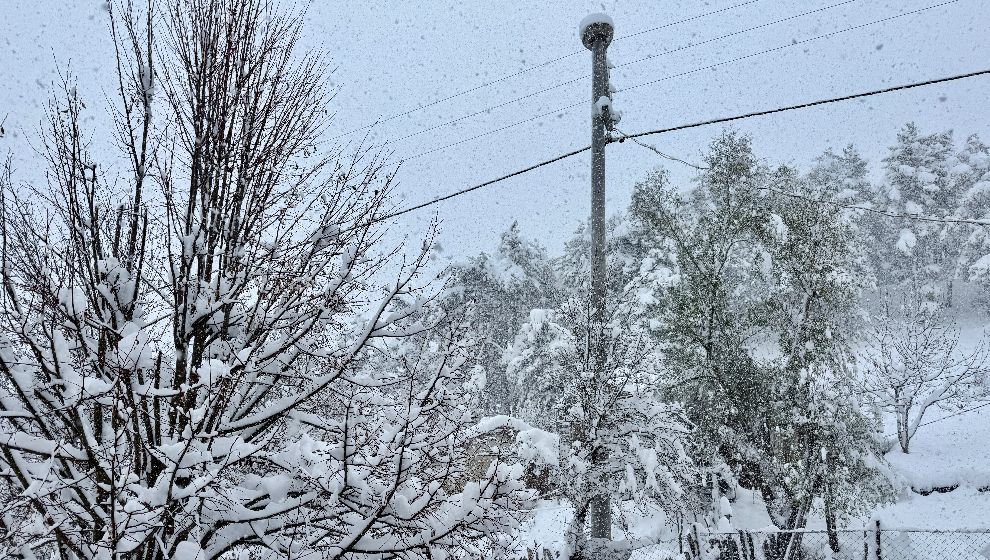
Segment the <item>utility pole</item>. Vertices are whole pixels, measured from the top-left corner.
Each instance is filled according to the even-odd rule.
[[[608,106],[601,103],[602,98],[609,99],[608,83],[607,48],[612,39],[614,27],[610,18],[602,14],[591,14],[582,23],[582,44],[592,52],[592,184],[591,213],[592,245],[591,266],[592,270],[591,287],[593,310],[593,322],[600,326],[604,323],[605,315],[605,166],[606,124],[610,125]],[[601,367],[604,362],[603,347],[600,340],[594,343],[595,354],[594,358],[596,367]]]
[[[605,330],[606,314],[605,201],[605,164],[606,128],[611,129],[613,124],[609,110],[611,103],[609,90],[606,51],[613,37],[614,25],[610,17],[603,14],[593,14],[586,17],[580,24],[582,44],[592,52],[592,139],[591,254],[591,300],[592,310],[590,340],[591,361],[597,375],[602,375],[606,362]],[[610,497],[607,493],[593,498],[589,507],[591,530],[591,538],[596,539],[611,540],[611,510]],[[594,457],[593,460],[604,461],[606,457]]]

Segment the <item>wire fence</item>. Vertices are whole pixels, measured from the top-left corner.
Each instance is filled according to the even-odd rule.
[[[916,529],[889,529],[876,527],[866,529],[830,531],[820,530],[779,531],[771,532],[743,531],[732,533],[691,532],[676,540],[641,545],[632,550],[628,560],[944,560],[990,560],[990,529],[945,531]]]

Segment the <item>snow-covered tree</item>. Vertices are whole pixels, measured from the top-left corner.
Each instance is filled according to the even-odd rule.
[[[555,490],[576,509],[568,532],[568,546],[573,558],[600,558],[606,543],[587,539],[586,524],[592,523],[591,534],[596,536],[595,523],[612,522],[611,512],[594,512],[596,507],[610,508],[626,500],[640,505],[653,503],[670,512],[681,511],[690,499],[689,489],[697,481],[687,451],[690,428],[679,406],[659,400],[660,372],[654,347],[646,333],[630,327],[630,316],[613,316],[609,324],[608,360],[604,367],[596,367],[589,352],[590,318],[585,300],[576,296],[557,309],[534,309],[505,354],[509,379],[519,387],[517,408],[521,418],[558,437],[557,464],[547,465]]]
[[[958,162],[952,169],[957,192],[961,195],[957,212],[960,217],[978,220],[990,220],[990,148],[980,140],[978,136],[972,135],[967,139],[966,144],[956,155]],[[964,239],[960,261],[960,276],[964,279],[986,286],[990,278],[990,234],[987,227],[965,226],[958,226],[962,231],[960,237]]]
[[[864,367],[864,387],[875,404],[896,418],[898,444],[902,452],[909,453],[910,442],[932,408],[959,409],[977,399],[987,397],[986,377],[990,371],[988,347],[982,339],[975,348],[960,348],[959,330],[938,310],[926,305],[923,296],[914,295],[896,303],[885,301],[867,336],[867,345],[861,357]]]
[[[631,208],[636,236],[653,239],[654,248],[642,262],[640,276],[654,334],[663,345],[666,369],[679,375],[670,391],[684,400],[700,446],[700,462],[710,465],[726,462],[744,486],[759,489],[781,528],[802,527],[817,496],[832,509],[847,510],[855,503],[846,491],[857,484],[877,451],[871,445],[876,425],[860,413],[851,397],[849,331],[857,300],[862,259],[855,249],[856,229],[852,216],[818,200],[837,195],[832,172],[819,171],[804,179],[788,168],[770,169],[754,158],[747,138],[729,133],[714,141],[698,186],[680,195],[660,172],[637,186]]]
[[[813,194],[834,203],[833,208],[825,209],[830,213],[840,206],[855,206],[882,210],[887,201],[884,186],[873,184],[869,179],[869,164],[853,146],[849,144],[840,154],[829,149],[819,158],[806,176],[807,184],[814,185]],[[842,221],[855,229],[858,244],[872,244],[871,240],[891,238],[895,233],[892,228],[897,225],[889,218],[869,211],[841,212]],[[880,250],[865,251],[865,265],[863,280],[871,286],[886,283],[891,276],[891,265],[888,252]]]
[[[820,173],[824,160],[803,179],[786,168],[776,171],[777,190],[798,196],[780,196],[773,206],[784,226],[767,245],[772,258],[773,298],[778,325],[773,336],[781,356],[777,361],[782,376],[778,383],[786,388],[781,400],[791,411],[791,420],[778,428],[781,444],[777,461],[783,460],[783,495],[768,503],[787,513],[786,526],[802,526],[818,498],[822,500],[832,550],[838,552],[837,515],[860,511],[884,497],[890,486],[874,465],[882,450],[875,437],[880,426],[879,419],[863,413],[853,390],[856,386],[853,345],[860,321],[861,290],[869,281],[866,253],[859,244],[860,224],[853,211],[818,201],[842,199],[830,175]],[[794,543],[778,543],[785,550],[794,549]],[[801,540],[797,533],[784,540]]]
[[[181,0],[164,4],[165,12],[141,15],[128,3],[113,6],[113,31],[119,47],[120,82],[114,122],[122,157],[92,151],[83,132],[86,108],[70,84],[51,107],[43,147],[49,163],[47,185],[15,187],[8,177],[1,186],[0,261],[3,272],[0,306],[0,546],[3,557],[71,559],[270,558],[486,557],[504,545],[528,494],[521,485],[522,469],[496,456],[478,479],[469,480],[466,467],[471,440],[483,434],[465,403],[465,335],[456,323],[433,320],[435,291],[421,272],[429,244],[391,280],[383,274],[390,251],[380,247],[379,223],[388,212],[391,178],[380,159],[366,154],[347,159],[328,152],[326,65],[317,57],[294,54],[302,18],[284,15],[266,1]]]
[[[501,237],[497,251],[491,255],[483,253],[452,269],[452,282],[456,287],[444,301],[449,309],[461,309],[472,328],[477,346],[467,365],[479,375],[481,407],[482,412],[488,414],[514,414],[515,386],[506,379],[505,368],[500,365],[501,356],[532,309],[553,307],[560,302],[562,294],[552,261],[546,250],[536,242],[522,236],[518,226],[515,222]]]
[[[656,336],[664,343],[665,367],[680,376],[689,414],[697,427],[696,435],[706,453],[705,464],[712,464],[718,454],[734,458],[735,450],[748,448],[747,435],[760,421],[757,409],[771,382],[747,350],[747,342],[759,338],[766,309],[765,294],[770,290],[760,279],[760,267],[770,264],[769,256],[759,243],[755,232],[771,222],[766,198],[756,189],[755,160],[748,151],[737,153],[734,136],[715,145],[701,186],[685,197],[677,193],[663,173],[653,174],[635,188],[630,211],[638,235],[650,239],[653,248],[640,267],[641,282]]]
[[[908,123],[898,134],[896,144],[890,148],[888,156],[884,160],[886,184],[886,210],[900,214],[923,215],[931,217],[945,217],[955,213],[961,193],[957,192],[958,183],[952,181],[950,163],[953,149],[952,132],[923,135],[913,123]],[[949,304],[960,244],[948,241],[951,234],[956,231],[951,225],[932,221],[910,221],[898,225],[882,246],[884,257],[889,261],[891,274],[885,283],[921,293],[936,305]]]
[[[567,243],[563,255],[551,258],[536,242],[524,239],[516,226],[504,233],[496,256],[481,255],[454,271],[458,289],[450,300],[465,310],[473,332],[500,353],[493,359],[487,351],[478,351],[477,364],[485,369],[489,393],[497,389],[500,376],[507,388],[496,397],[507,398],[502,410],[552,440],[552,461],[541,451],[540,461],[531,465],[530,474],[539,479],[543,490],[572,504],[576,512],[567,538],[574,557],[596,557],[604,543],[587,536],[611,533],[612,510],[621,503],[656,504],[675,512],[692,499],[686,490],[695,482],[686,451],[690,431],[677,405],[661,400],[657,391],[662,375],[657,366],[657,346],[638,324],[641,320],[623,291],[625,253],[616,246],[624,237],[615,235],[618,221],[610,221],[609,327],[607,363],[599,367],[591,362],[589,345],[591,311],[587,303],[588,231],[582,226]]]

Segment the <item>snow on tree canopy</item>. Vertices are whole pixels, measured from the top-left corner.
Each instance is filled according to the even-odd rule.
[[[583,36],[586,29],[592,25],[600,23],[603,23],[615,28],[612,18],[606,14],[602,13],[593,13],[584,17],[579,24],[579,36]]]
[[[125,132],[117,145],[83,154],[81,101],[68,82],[50,104],[52,117],[45,131],[50,180],[38,188],[51,212],[34,212],[0,164],[3,289],[0,293],[0,480],[0,557],[174,560],[218,560],[232,558],[476,558],[507,549],[532,496],[514,452],[476,453],[501,443],[494,435],[471,431],[475,417],[465,364],[474,346],[458,322],[448,320],[439,305],[444,286],[425,273],[432,238],[411,247],[412,262],[390,266],[405,248],[380,247],[373,217],[389,204],[392,179],[379,163],[352,167],[337,160],[331,146],[315,140],[329,112],[320,56],[292,52],[297,16],[258,0],[242,0],[234,12],[194,1],[160,12],[152,2],[136,21],[129,9],[110,13],[116,28],[170,38],[144,51],[127,38],[115,43],[123,100],[113,102],[107,129],[152,131],[156,141],[144,143]],[[165,160],[174,172],[164,198],[142,206],[140,193]],[[134,180],[127,188],[105,183],[93,170],[124,159]],[[162,67],[174,78],[160,94],[169,111],[129,110],[151,101],[151,88]],[[214,169],[216,161],[235,162],[205,190],[194,186],[192,169]],[[534,459],[553,452],[548,435],[527,433]],[[183,52],[201,57],[192,65]]]

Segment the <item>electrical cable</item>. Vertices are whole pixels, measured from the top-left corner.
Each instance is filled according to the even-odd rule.
[[[379,119],[372,123],[345,132],[331,138],[332,141],[343,137],[416,112],[493,85],[540,68],[551,65],[584,52],[584,50],[577,50],[572,52],[500,77],[466,89],[442,98],[390,116]],[[700,14],[616,38],[612,41],[624,40],[636,36],[685,23],[724,12],[758,2],[761,0],[748,0],[743,2],[723,8]],[[553,86],[543,91],[548,91],[577,80],[577,79]],[[492,108],[480,112],[484,112]]]
[[[990,74],[988,69],[902,85],[849,95],[728,117],[720,118],[633,134],[611,139],[610,143],[620,143],[627,139],[637,139],[645,136],[661,134],[682,130],[778,113],[883,94]],[[504,180],[573,156],[589,150],[589,145],[487,182],[454,192],[411,207],[402,209],[375,220],[377,222],[389,219],[495,184]],[[927,221],[962,223],[984,226],[990,225],[988,221],[947,218],[933,218],[910,214],[898,214],[891,216]],[[857,207],[857,209],[878,213],[885,212],[867,207]],[[533,119],[529,119],[503,128],[511,127]],[[817,200],[824,203],[831,201]]]
[[[797,14],[772,21],[712,38],[696,43],[687,44],[661,53],[654,53],[641,58],[615,65],[614,68],[621,68],[688,49],[733,37],[742,34],[764,28],[809,15],[825,11],[855,2],[860,0],[844,0],[837,3]]]
[[[614,93],[620,93],[645,86],[715,68],[810,42],[900,18],[958,2],[960,0],[948,0],[941,3],[839,30],[799,41],[794,41],[780,46],[683,72],[666,76],[662,78],[639,84],[619,90]],[[405,158],[406,160],[418,158],[426,155],[445,150],[451,147],[519,126],[528,122],[556,114],[565,112],[587,102],[583,100],[498,128],[490,130],[471,137],[437,147]],[[559,84],[523,97],[529,97],[587,77],[587,75],[580,78]],[[477,114],[484,113],[488,109],[433,127],[427,130],[432,130]],[[504,106],[522,98],[505,102],[497,107]],[[425,132],[421,131],[401,138],[400,140]]]
[[[953,417],[962,415],[985,407],[990,406],[990,401],[982,404],[966,409],[932,420],[919,424],[918,428],[936,423]],[[886,437],[893,437],[899,435],[896,433],[892,434],[888,433],[883,435]]]
[[[414,206],[408,207],[388,214],[375,220],[377,222],[384,221],[429,206],[433,205],[464,194],[495,184],[508,179],[565,159],[590,150],[591,145],[568,152],[544,161],[502,176],[498,178],[451,193]]]
[[[849,205],[830,200],[810,197],[769,187],[760,187],[763,189],[787,197],[805,200],[810,202],[826,204],[845,209],[864,211],[891,218],[938,223],[974,225],[984,227],[990,226],[990,220],[984,220],[960,218],[946,217],[941,218],[916,214],[895,213],[865,206],[853,205]]]
[[[665,159],[677,162],[689,167],[702,171],[711,169],[710,168],[693,164],[682,159],[665,153],[654,146],[643,142],[638,139],[628,135],[616,127],[615,130],[623,135],[617,139],[608,140],[607,142],[612,142],[617,141],[621,142],[628,138],[638,145],[651,151]]]
[[[590,73],[562,82],[547,87],[471,113],[407,134],[387,143],[400,142],[474,117],[559,88],[577,82],[591,78]],[[652,54],[646,57],[617,65],[612,68],[621,68],[663,56],[693,48],[755,30],[855,2],[861,0],[844,0],[841,2],[787,17],[699,42],[681,46],[665,52]],[[549,113],[557,112],[563,109]],[[575,106],[571,105],[566,108]]]
[[[962,415],[985,407],[990,406],[990,401],[970,408],[961,410],[949,415],[944,416],[930,421],[919,424],[919,427],[930,425],[944,420],[953,417]]]
[[[887,17],[808,38],[799,41],[795,40],[779,46],[701,67],[624,88],[614,93],[620,93],[676,78],[734,63],[751,58],[793,47],[818,40],[832,37],[841,34],[916,14],[955,3],[960,0],[948,0],[937,4]]]
[[[587,79],[590,75],[583,76],[542,89],[478,111],[411,133],[386,143],[390,143],[399,142],[419,135],[428,132],[442,128],[459,122],[517,102],[552,90],[566,85]],[[540,117],[534,117],[523,122],[536,119]]]
[[[976,225],[985,227],[990,225],[990,220],[945,217],[941,218],[916,214],[895,213],[867,206],[847,204],[836,201],[804,195],[770,187],[763,186],[756,189],[769,191],[779,195],[820,204],[826,204],[842,209],[864,211],[892,218],[939,223],[946,223]],[[644,143],[638,139],[625,135],[621,130],[615,129],[624,136],[612,141],[621,141],[629,139],[635,143],[655,153],[665,159],[677,162],[700,171],[706,171],[710,168],[693,164],[677,157],[664,153],[654,146]]]
[[[620,142],[627,138],[629,139],[661,134],[716,124],[718,124],[812,107],[878,95],[953,81],[990,74],[990,69],[987,69],[935,79],[901,85],[838,97],[819,100],[767,110],[752,112],[734,116],[713,119],[637,133],[612,140]]]
[[[624,40],[644,34],[653,32],[670,27],[728,11],[761,1],[759,0],[750,0],[709,12],[701,14],[684,19],[643,30],[614,38],[613,42]]]
[[[587,103],[583,100],[566,106],[558,108],[552,111],[544,113],[495,129],[490,130],[468,138],[463,139],[403,158],[403,161],[414,159],[447,149],[454,146],[468,142],[528,123],[532,121],[556,114],[563,114],[574,108]]]

